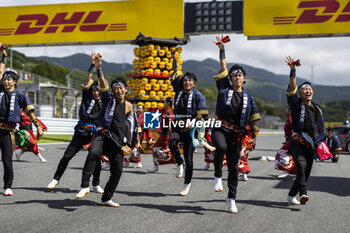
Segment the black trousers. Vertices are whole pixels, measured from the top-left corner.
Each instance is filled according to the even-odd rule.
[[[0,129],[0,145],[2,156],[2,160],[4,172],[4,178],[3,176],[4,185],[4,189],[11,188],[13,182],[14,176],[12,160],[13,151],[12,150],[12,144],[11,137],[9,131]]]
[[[53,178],[59,181],[66,169],[70,160],[82,149],[83,145],[90,143],[92,139],[92,135],[87,135],[85,136],[79,132],[75,131],[75,132],[72,139],[59,163],[56,171]],[[99,185],[100,181],[101,163],[96,163],[93,175],[93,185],[95,186]]]
[[[213,137],[213,142],[216,148],[214,159],[214,163],[215,171],[214,175],[219,178],[222,177],[222,165],[224,156],[226,153],[226,157],[228,169],[228,186],[229,190],[228,194],[228,198],[231,198],[235,199],[236,197],[238,182],[238,168],[239,152],[238,137],[238,133],[232,132],[227,132],[221,129],[214,129],[212,139]]]
[[[104,193],[101,200],[104,202],[111,199],[118,185],[123,169],[123,154],[121,148],[117,147],[113,141],[104,135],[100,134],[97,134],[94,139],[90,148],[90,150],[85,162],[82,179],[81,188],[89,187],[89,181],[91,176],[94,171],[95,166],[96,163],[100,163],[99,155],[103,154],[104,155],[108,156],[110,163],[110,176],[104,190]]]
[[[194,150],[192,142],[192,138],[189,132],[184,132],[186,133],[180,132],[181,131],[175,129],[175,130],[170,133],[169,140],[169,144],[170,150],[176,161],[178,165],[180,165],[184,163],[183,159],[182,159],[178,148],[178,144],[180,141],[183,142],[183,146],[185,162],[185,179],[184,183],[187,184],[191,183],[191,181],[193,173],[193,152]]]
[[[291,196],[296,196],[299,192],[299,196],[306,195],[307,195],[306,184],[310,175],[313,163],[313,150],[307,148],[303,145],[298,142],[292,141],[291,146],[291,153],[297,169],[296,177],[293,185],[290,190],[288,195]]]

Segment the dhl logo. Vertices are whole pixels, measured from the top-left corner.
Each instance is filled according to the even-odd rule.
[[[48,15],[44,14],[34,14],[18,15],[16,21],[20,23],[17,28],[4,28],[0,29],[0,36],[19,35],[29,35],[38,33],[42,31],[46,34],[58,33],[72,33],[77,27],[79,31],[84,32],[90,32],[113,31],[127,31],[127,23],[111,24],[95,24],[102,13],[102,11],[94,11],[86,12],[80,11],[82,12],[73,12],[71,16],[69,17],[67,12],[56,13],[54,17],[50,21]],[[63,29],[59,30],[60,26]]]
[[[293,23],[297,24],[318,23],[323,23],[331,20],[333,16],[335,18],[334,22],[338,23],[339,22],[350,22],[350,0],[347,4],[343,9],[338,12],[340,12],[336,17],[336,14],[340,8],[340,3],[335,0],[324,0],[322,1],[303,1],[298,5],[297,9],[304,9],[297,19],[297,16],[277,17],[273,17],[273,24],[276,25],[293,24]]]

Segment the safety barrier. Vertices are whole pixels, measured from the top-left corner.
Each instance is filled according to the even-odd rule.
[[[70,135],[74,134],[74,128],[77,123],[79,120],[80,119],[76,119],[56,118],[50,118],[40,117],[40,120],[47,126],[48,130],[48,131],[44,133],[48,135],[50,134],[59,135]]]

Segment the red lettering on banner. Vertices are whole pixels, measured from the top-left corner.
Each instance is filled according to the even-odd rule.
[[[36,21],[35,25],[38,26],[42,26],[46,24],[48,20],[48,19],[47,15],[43,14],[33,14],[31,15],[19,15],[16,20],[17,21]],[[42,27],[31,27],[32,22],[22,22],[18,27],[14,34],[16,35],[21,34],[34,34],[39,32],[44,28]]]
[[[80,26],[79,30],[83,32],[98,31],[103,31],[107,28],[108,24],[95,24],[93,25],[84,25]],[[92,23],[96,23],[97,19],[99,18],[102,13],[102,11],[91,11],[93,12],[89,12],[88,16],[85,19],[83,23],[84,24]]]
[[[336,13],[339,8],[340,4],[336,1],[332,0],[328,0],[326,1],[307,1],[301,2],[298,7],[299,8],[319,8],[324,7],[323,14]],[[333,17],[333,14],[327,15],[316,15],[317,12],[318,14],[319,9],[312,9],[308,10],[304,10],[300,16],[295,23],[297,24],[308,23],[321,23],[325,22],[329,20]]]
[[[19,15],[15,21],[22,21],[16,29],[14,34],[21,35],[30,34],[35,34],[39,32],[45,28],[44,33],[57,33],[59,28],[62,27],[61,33],[71,33],[78,27],[81,32],[95,32],[104,31],[108,28],[109,24],[96,24],[103,11],[97,11],[85,12],[82,11],[78,12],[73,12],[70,17],[68,12],[64,12],[56,13],[52,20],[48,24],[49,18],[46,14],[37,14]],[[118,31],[126,31],[126,23],[123,23],[124,27],[118,28]],[[86,14],[85,20],[83,19]],[[81,23],[82,19],[84,21]]]
[[[350,14],[342,14],[340,15],[339,15],[335,21],[336,22],[346,22],[350,21]],[[342,13],[350,13],[350,1],[344,8],[342,11]]]
[[[74,24],[78,24],[81,20],[85,13],[86,12],[74,12],[71,17],[72,18],[67,19],[66,16],[69,14],[65,12],[66,13],[57,13],[54,17],[52,21],[51,20],[50,25],[59,25]],[[45,31],[45,33],[55,33],[59,27],[57,26],[49,26]],[[62,32],[73,32],[76,26],[65,26],[62,30]]]

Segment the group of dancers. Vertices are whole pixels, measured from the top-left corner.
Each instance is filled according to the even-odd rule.
[[[90,191],[90,178],[93,174],[92,186],[93,190],[102,194],[102,205],[117,207],[121,205],[111,200],[118,185],[123,169],[124,155],[131,156],[141,148],[140,126],[135,107],[124,98],[127,92],[127,83],[121,78],[114,79],[109,86],[103,74],[101,57],[92,53],[92,60],[85,80],[82,85],[83,93],[78,122],[72,139],[58,165],[52,181],[46,187],[51,190],[58,185],[71,159],[83,148],[89,148],[82,174],[80,191],[76,195],[76,199],[84,198]],[[216,107],[216,120],[221,122],[221,126],[207,131],[205,137],[210,145],[207,154],[207,162],[214,161],[214,191],[219,192],[223,191],[222,166],[227,163],[228,171],[228,193],[226,201],[229,212],[237,214],[236,198],[239,173],[247,180],[246,174],[250,171],[247,161],[248,151],[255,147],[258,133],[256,122],[261,118],[252,95],[243,88],[247,73],[241,65],[234,65],[228,69],[226,64],[225,51],[223,36],[217,36],[215,43],[219,50],[220,72],[214,77],[218,91]],[[290,79],[287,90],[288,110],[290,110],[290,131],[286,136],[287,151],[290,155],[289,159],[275,164],[287,168],[294,164],[296,177],[287,197],[287,201],[292,205],[304,204],[309,200],[306,184],[310,174],[314,156],[314,151],[324,139],[323,117],[321,107],[312,101],[313,91],[310,83],[306,82],[296,87],[296,68],[298,63],[288,56],[285,61],[290,68]],[[12,165],[12,149],[15,145],[13,139],[16,123],[20,122],[21,108],[37,128],[39,140],[44,132],[34,114],[34,108],[28,97],[14,89],[18,80],[18,75],[12,71],[4,72],[6,60],[6,50],[2,48],[0,99],[0,143],[4,168],[4,195],[12,195],[13,170]],[[184,185],[179,193],[182,197],[188,195],[191,187],[193,171],[193,156],[194,148],[191,127],[180,127],[178,123],[176,127],[161,129],[159,138],[153,146],[154,167],[147,171],[156,172],[161,164],[177,163],[176,178],[184,177]],[[188,72],[182,75],[177,66],[176,56],[173,56],[173,72],[169,78],[176,94],[174,99],[166,98],[161,120],[174,121],[202,120],[208,118],[208,110],[205,97],[196,88],[197,78],[195,74]],[[103,190],[100,185],[101,160],[110,162],[110,176]],[[98,80],[92,81],[92,73],[96,69]],[[180,154],[179,142],[183,144],[183,158]],[[296,198],[299,193],[300,201]]]

